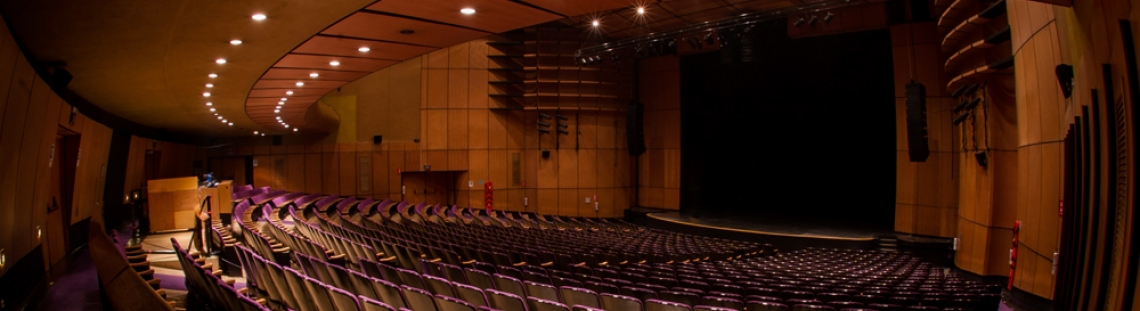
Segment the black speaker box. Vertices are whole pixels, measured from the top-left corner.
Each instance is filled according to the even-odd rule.
[[[630,102],[627,107],[627,136],[627,143],[628,151],[631,156],[639,156],[645,152],[646,150],[644,139],[643,122],[643,104],[635,100]]]
[[[913,80],[906,85],[906,101],[907,131],[909,158],[910,162],[925,162],[930,153],[928,143],[926,109],[926,97],[924,85]]]
[[[381,144],[382,140],[382,135],[374,135],[373,138],[373,143],[379,145],[377,144]]]

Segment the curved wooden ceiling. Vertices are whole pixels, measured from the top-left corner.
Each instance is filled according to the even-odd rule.
[[[277,133],[288,131],[276,119],[279,114],[290,126],[304,129],[303,112],[323,95],[347,83],[401,61],[439,49],[493,34],[556,20],[585,27],[597,17],[613,36],[620,37],[673,28],[747,12],[802,4],[800,0],[646,0],[647,17],[634,16],[629,8],[639,5],[633,0],[402,0],[280,1],[182,0],[151,2],[115,0],[95,1],[13,0],[0,2],[0,7],[12,32],[37,61],[62,64],[74,77],[68,88],[108,112],[155,129],[206,136],[248,135],[253,130]],[[280,114],[273,112],[283,97],[288,99]],[[474,8],[476,13],[468,16],[459,12],[463,8]],[[250,17],[257,12],[268,16],[260,22]],[[242,45],[230,45],[232,39],[242,39]]]

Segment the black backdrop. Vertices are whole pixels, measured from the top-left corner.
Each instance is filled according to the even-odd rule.
[[[755,37],[755,61],[723,63],[719,51],[681,57],[682,131],[682,212],[698,216],[745,216],[827,223],[848,222],[867,224],[882,229],[893,228],[896,158],[895,102],[889,31],[880,30],[789,40],[783,21],[759,25],[751,32]]]

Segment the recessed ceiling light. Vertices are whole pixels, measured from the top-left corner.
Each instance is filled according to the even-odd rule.
[[[328,63],[332,66],[339,66],[340,64],[340,62],[335,60]]]
[[[636,10],[637,14],[644,14],[645,12],[645,8],[643,7],[638,7]]]
[[[228,123],[229,126],[233,126],[233,123],[231,122]]]
[[[296,132],[298,131],[298,128],[293,128],[293,131]]]
[[[261,133],[260,136],[264,137],[265,135],[265,133]]]
[[[472,8],[464,8],[460,10],[461,13],[467,15],[471,15],[477,12],[476,11],[476,10]]]
[[[287,91],[286,94],[287,95],[291,95],[289,96],[293,95],[293,91],[289,90],[291,91]]]
[[[204,92],[203,95],[205,97],[210,97],[211,95],[211,93],[209,92]]]
[[[220,116],[216,117],[219,119],[217,120],[221,120],[225,118],[221,116]]]
[[[296,86],[300,87],[305,85],[304,84],[303,82],[302,82],[296,82]]]
[[[232,45],[240,45],[244,42],[243,41],[238,39],[234,39],[230,41],[231,46]]]
[[[211,84],[209,83],[205,85],[208,88],[213,88],[214,86],[214,84]]]
[[[363,52],[369,52],[370,50],[370,48],[368,47],[360,47],[358,50],[358,51]]]
[[[212,73],[207,76],[210,78],[216,78],[219,76],[215,73]]]
[[[283,101],[279,101],[278,104],[280,106],[282,106],[286,103]]]
[[[207,101],[206,106],[212,106],[212,102],[208,102]]]
[[[267,17],[266,15],[261,13],[257,13],[257,14],[252,15],[252,19],[256,21],[262,21],[266,19]]]
[[[319,73],[311,73],[308,75],[312,78],[316,78],[319,77]]]
[[[215,112],[217,110],[214,108],[209,108],[210,113],[211,112]]]
[[[280,112],[280,110],[278,109],[273,111],[277,114],[281,113]]]
[[[219,114],[215,112],[216,113],[213,113],[214,116],[218,116]]]
[[[289,128],[291,127],[287,124],[285,124],[284,126],[285,128]]]
[[[279,100],[283,101],[287,101],[289,99],[287,98],[282,98]]]
[[[224,58],[220,58],[215,61],[218,64],[226,64],[227,62]]]
[[[229,122],[228,121],[224,119],[223,120],[222,118],[221,123],[225,124]]]
[[[592,26],[596,27],[600,25],[600,22],[597,20],[593,20],[592,22]]]

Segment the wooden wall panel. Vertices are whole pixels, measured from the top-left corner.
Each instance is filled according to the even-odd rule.
[[[680,147],[681,142],[680,121],[680,59],[674,56],[664,56],[646,59],[641,61],[638,74],[641,78],[639,88],[641,100],[644,105],[644,125],[646,153],[640,156],[637,162],[638,167],[639,205],[643,206],[675,210],[680,208]],[[599,142],[605,141],[611,144],[625,144],[624,132],[618,127],[615,131],[599,132]],[[628,157],[628,153],[622,152],[617,157]],[[620,180],[624,174],[618,173],[614,175]],[[600,120],[600,124],[610,120]],[[625,122],[612,122],[617,125]]]

